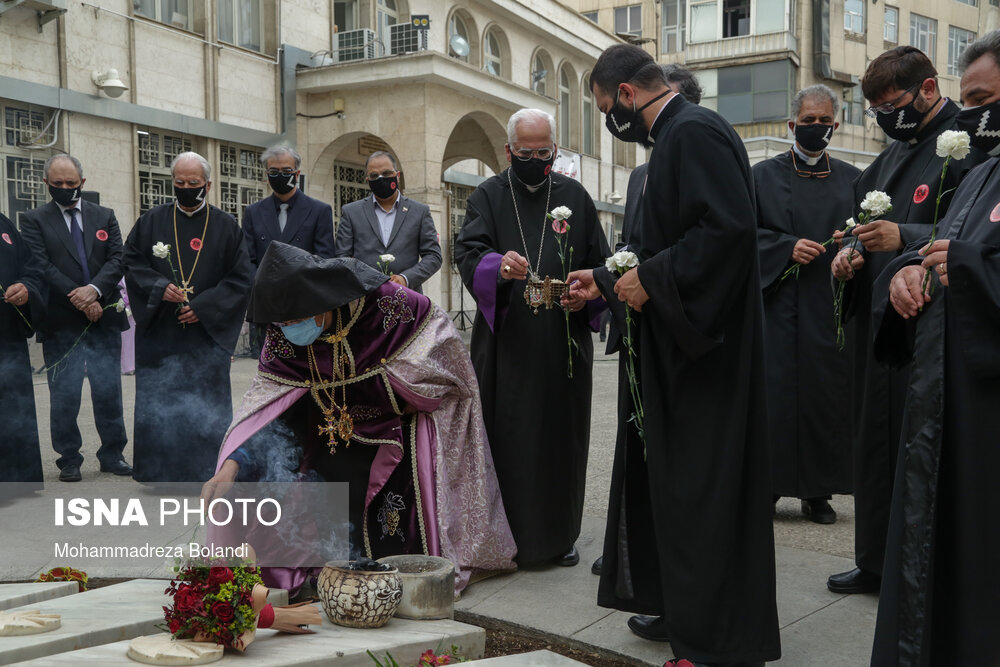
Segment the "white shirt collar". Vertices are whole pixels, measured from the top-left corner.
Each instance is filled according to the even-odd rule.
[[[670,96],[657,113],[657,114],[653,121],[650,125],[650,131],[648,135],[649,142],[654,142],[655,140],[652,134],[652,128],[655,127],[657,121],[659,117],[667,107],[675,98],[680,97],[679,93],[676,93]]]
[[[798,157],[808,165],[811,166],[815,166],[822,158],[825,151],[814,157],[806,154],[801,150],[797,143],[793,143],[793,149]]]
[[[180,212],[189,218],[194,216],[200,212],[207,204],[207,201],[202,201],[198,208],[191,212],[189,212],[181,208],[178,202],[175,199],[175,204],[176,210]]]

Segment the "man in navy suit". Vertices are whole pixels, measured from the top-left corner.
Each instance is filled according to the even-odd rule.
[[[343,206],[336,237],[336,257],[353,257],[390,275],[392,281],[421,293],[423,283],[441,267],[442,256],[437,233],[428,206],[404,196],[398,189],[400,171],[393,156],[383,151],[375,151],[366,162],[367,181],[373,196]],[[379,261],[383,255],[392,255],[392,261]]]
[[[80,481],[82,435],[77,424],[84,373],[89,380],[96,426],[102,442],[97,454],[101,471],[130,476],[133,470],[121,457],[127,441],[123,418],[120,366],[121,332],[128,328],[126,315],[111,305],[120,300],[118,285],[123,275],[122,262],[123,250],[120,229],[113,210],[80,199],[84,180],[81,163],[72,156],[61,154],[49,158],[44,165],[44,179],[52,199],[48,204],[24,213],[21,219],[22,236],[43,268],[49,291],[46,316],[38,324],[37,331],[48,372],[52,448],[59,454],[60,481]]]
[[[243,215],[242,226],[245,242],[254,275],[259,261],[272,241],[277,240],[297,247],[324,258],[335,257],[334,228],[331,206],[308,196],[300,190],[299,185],[301,158],[295,149],[285,144],[279,144],[264,151],[260,159],[265,167],[272,195],[247,207]],[[251,347],[255,356],[259,356],[263,342],[263,328],[251,324]]]

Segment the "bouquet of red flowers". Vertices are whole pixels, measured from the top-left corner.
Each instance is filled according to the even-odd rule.
[[[231,568],[225,565],[225,561],[217,559],[190,563],[177,569],[178,575],[164,592],[174,598],[173,606],[163,606],[168,630],[175,639],[191,639],[202,642],[211,642],[242,651],[254,640],[256,628],[272,628],[281,632],[300,634],[312,633],[308,626],[322,624],[318,609],[306,603],[275,607],[267,603],[268,588],[263,585],[259,569],[251,564]]]
[[[164,592],[174,598],[173,606],[163,606],[168,630],[175,638],[208,641],[243,650],[249,642],[245,634],[255,630],[262,605],[255,606],[254,590],[257,585],[264,589],[264,599],[267,595],[257,567],[236,567],[232,568],[207,562],[186,564]]]

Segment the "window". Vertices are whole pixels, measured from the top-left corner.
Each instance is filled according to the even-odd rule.
[[[53,115],[49,110],[36,107],[10,106],[1,104],[3,129],[0,139],[0,192],[5,192],[6,212],[15,223],[19,223],[20,214],[46,203],[49,198],[42,178],[44,162],[54,152],[50,149],[32,150],[27,147],[50,143],[54,138],[53,132],[54,120]]]
[[[191,23],[191,17],[188,0],[133,0],[134,13],[181,29],[190,29]]]
[[[614,32],[617,34],[627,34],[635,36],[641,36],[642,32],[641,17],[641,5],[634,5],[625,7],[616,7],[614,10]]]
[[[596,155],[595,146],[594,100],[590,84],[589,76],[583,77],[582,116],[582,153],[589,155]]]
[[[787,119],[789,110],[792,70],[790,60],[781,60],[742,66],[728,67],[717,70],[717,110],[724,118],[732,124]]]
[[[959,2],[963,4],[969,5],[973,7],[977,7],[978,5],[978,0],[956,0]]]
[[[150,130],[137,130],[138,138],[139,188],[140,215],[158,205],[170,202],[173,198],[173,189],[170,167],[171,162],[180,153],[193,150],[191,138],[166,135]]]
[[[260,159],[261,153],[260,149],[221,143],[219,149],[219,174],[220,208],[240,221],[247,206],[264,198],[265,194],[264,183],[266,179]]]
[[[591,11],[589,12],[582,12],[582,16],[596,24],[598,21],[598,11]]]
[[[261,21],[262,13],[262,0],[218,0],[219,40],[245,48],[257,51],[262,51]]]
[[[484,69],[491,74],[499,77],[503,75],[502,60],[502,53],[499,39],[495,30],[490,29],[486,34],[484,40]]]
[[[559,145],[565,147],[569,147],[571,143],[571,94],[569,78],[564,67],[560,72],[559,81]]]
[[[662,50],[666,53],[684,51],[684,36],[686,16],[686,0],[663,0],[662,9],[663,28],[662,35]]]
[[[853,125],[864,126],[864,112],[866,105],[859,87],[857,86],[852,86],[845,89],[844,100],[844,123]]]
[[[936,41],[936,33],[937,21],[914,13],[910,13],[910,44],[916,47],[925,53],[932,62],[935,60]]]
[[[340,213],[344,205],[361,200],[372,194],[367,185],[367,177],[366,172],[362,166],[338,162],[334,162],[333,169],[334,200],[333,207],[335,229],[339,225]]]
[[[390,33],[389,26],[396,25],[399,21],[399,14],[397,9],[396,0],[377,0],[376,19],[378,41],[385,47],[390,44]],[[387,48],[384,52],[388,52]]]
[[[723,38],[743,36],[750,34],[750,4],[749,0],[723,0]]]
[[[898,34],[899,12],[898,8],[887,6],[885,7],[883,37],[885,42],[894,44],[898,44]]]
[[[357,20],[358,10],[358,0],[334,0],[334,21],[338,31],[339,32],[354,30],[360,27]]]
[[[449,22],[449,41],[458,36],[465,42],[466,51],[464,56],[458,53],[454,50],[451,40],[449,43],[449,51],[450,55],[464,62],[469,62],[469,53],[468,49],[469,41],[469,35],[468,30],[464,21],[456,11],[452,16]]]
[[[844,7],[844,27],[845,31],[857,34],[865,34],[865,0],[845,0]]]
[[[952,26],[949,26],[948,55],[948,63],[947,74],[956,76],[960,75],[959,66],[959,61],[962,53],[976,38],[976,34],[970,31]]]
[[[532,89],[537,93],[541,95],[547,95],[547,90],[548,68],[542,53],[538,51],[534,59],[531,74]]]

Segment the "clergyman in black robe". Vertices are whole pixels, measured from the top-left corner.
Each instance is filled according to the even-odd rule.
[[[843,230],[854,209],[854,181],[861,172],[851,165],[830,156],[825,147],[834,133],[838,97],[827,87],[821,84],[801,90],[793,99],[791,127],[797,138],[790,150],[753,166],[757,205],[758,241],[764,297],[764,329],[772,482],[775,502],[781,496],[803,499],[802,510],[816,523],[834,523],[837,515],[829,504],[830,495],[851,493],[850,421],[831,418],[830,407],[841,404],[849,392],[849,366],[837,349],[833,299],[828,271],[837,246],[821,245],[837,230]]]
[[[651,519],[648,528],[655,536],[657,558],[653,569],[627,569],[634,591],[659,585],[658,595],[647,596],[658,608],[640,608],[638,599],[621,596],[600,603],[622,610],[661,614],[661,626],[677,657],[702,663],[761,663],[781,656],[776,607],[772,514],[763,365],[762,312],[752,174],[742,142],[730,125],[714,112],[689,103],[668,89],[661,70],[648,53],[632,45],[615,45],[604,52],[591,72],[592,91],[611,131],[620,139],[652,144],[641,222],[633,241],[640,263],[617,280],[616,295],[642,312],[639,353]],[[589,299],[596,286],[586,272],[576,272],[577,292]]]
[[[482,183],[468,198],[467,217],[455,245],[455,256],[465,285],[476,299],[478,308],[472,334],[471,354],[480,387],[485,424],[509,523],[518,549],[517,562],[522,565],[560,558],[563,565],[575,565],[579,558],[574,546],[581,529],[590,428],[593,348],[591,330],[596,331],[600,311],[583,302],[572,304],[568,323],[557,300],[552,308],[528,306],[524,297],[528,267],[540,277],[563,278],[566,274],[557,251],[559,237],[546,213],[560,206],[569,207],[567,249],[572,248],[569,269],[596,267],[610,252],[590,196],[578,181],[550,171],[555,145],[546,113],[535,110],[522,110],[515,125],[518,134],[507,148],[512,166]],[[572,378],[568,375],[569,349],[567,330],[572,338]],[[510,153],[517,150],[527,150],[528,160]]]
[[[877,120],[893,141],[862,174],[855,184],[855,218],[861,211],[858,206],[868,192],[878,190],[891,196],[892,210],[883,221],[855,228],[856,245],[848,239],[831,266],[835,277],[847,277],[846,256],[853,246],[856,264],[863,263],[847,281],[844,294],[844,317],[853,320],[854,338],[847,351],[852,367],[853,477],[855,501],[855,569],[829,577],[827,587],[838,594],[877,591],[881,574],[908,370],[906,365],[891,370],[875,360],[872,347],[871,290],[877,277],[905,246],[930,236],[944,158],[936,155],[936,140],[942,132],[954,129],[959,106],[940,95],[933,64],[913,46],[900,46],[881,55],[871,63],[862,81],[865,97],[874,104],[896,105],[890,113],[877,112]],[[963,160],[951,162],[944,183],[939,215],[947,213],[955,188],[967,172],[986,157],[976,149]],[[896,82],[890,75],[899,68],[906,80]]]
[[[46,302],[47,290],[43,272],[12,222],[0,213],[0,420],[4,425],[4,434],[0,441],[0,482],[22,482],[41,483],[43,478],[31,369],[26,339],[34,335],[33,322]],[[0,497],[6,495],[0,489]]]
[[[203,482],[213,474],[218,447],[232,419],[230,364],[244,318],[250,287],[251,268],[241,231],[233,217],[204,201],[210,184],[207,164],[195,153],[181,153],[173,163],[175,202],[154,207],[140,217],[125,243],[126,284],[136,325],[136,390],[134,424],[134,479],[143,482]],[[170,245],[167,252],[156,244]]]
[[[875,355],[883,362],[911,364],[903,421],[901,453],[896,475],[872,660],[873,667],[952,665],[1000,665],[1000,648],[995,637],[1000,621],[1000,569],[996,568],[1000,545],[1000,498],[995,489],[1000,460],[995,412],[1000,402],[1000,161],[992,159],[973,170],[959,186],[948,214],[941,222],[937,240],[929,248],[913,246],[884,270],[874,288]],[[987,119],[1000,111],[1000,32],[994,31],[971,45],[962,56],[962,98],[968,108],[960,115],[960,126],[972,134],[972,144],[995,155],[1000,147],[1000,134]],[[921,293],[927,269],[931,269],[932,294]]]

